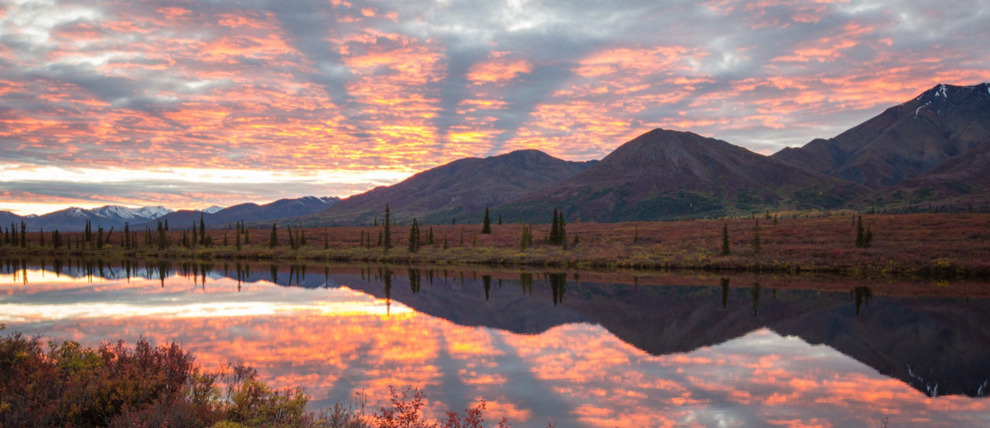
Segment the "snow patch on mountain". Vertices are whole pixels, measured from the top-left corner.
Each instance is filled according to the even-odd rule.
[[[110,219],[133,220],[152,220],[160,217],[172,212],[172,210],[159,206],[132,208],[114,205],[108,205],[90,210],[91,213],[96,216]]]
[[[215,205],[199,210],[204,213],[213,214],[220,211],[224,209],[224,207],[216,206],[218,205]]]

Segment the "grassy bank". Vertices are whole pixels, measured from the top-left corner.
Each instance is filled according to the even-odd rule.
[[[344,261],[404,263],[451,264],[478,264],[513,266],[661,269],[683,269],[713,271],[814,272],[854,275],[894,275],[932,277],[990,277],[990,214],[910,214],[906,215],[865,215],[861,222],[874,236],[868,248],[855,245],[859,218],[851,215],[787,218],[761,216],[751,219],[697,220],[666,222],[637,222],[610,224],[574,223],[566,225],[567,245],[550,245],[544,241],[550,233],[551,225],[532,225],[533,245],[522,249],[523,224],[492,225],[492,234],[481,234],[482,225],[420,225],[418,250],[409,251],[410,226],[391,225],[392,248],[385,250],[382,226],[278,230],[273,243],[270,229],[251,229],[243,233],[235,229],[206,230],[212,245],[190,244],[189,231],[172,230],[161,234],[167,243],[159,244],[159,233],[132,232],[132,242],[125,242],[123,235],[110,235],[101,248],[78,232],[62,234],[63,245],[55,249],[48,232],[43,246],[39,232],[27,232],[25,246],[0,245],[0,256],[88,257],[187,260]],[[728,254],[723,254],[723,231],[728,239]]]

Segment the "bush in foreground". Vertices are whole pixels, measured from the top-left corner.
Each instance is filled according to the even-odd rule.
[[[308,398],[301,389],[272,389],[257,379],[257,371],[241,364],[226,367],[218,372],[207,372],[195,365],[193,356],[176,344],[153,346],[143,337],[131,349],[123,341],[102,344],[98,349],[85,348],[73,341],[49,342],[47,350],[39,337],[27,338],[18,332],[0,339],[0,426],[91,426],[124,427],[157,426],[182,427],[344,427],[353,428],[376,427],[428,427],[473,428],[483,426],[484,401],[463,414],[450,412],[440,421],[430,421],[420,414],[426,400],[423,393],[415,390],[396,391],[390,387],[390,403],[375,410],[339,404],[316,413],[305,410]],[[498,427],[509,426],[503,418]]]

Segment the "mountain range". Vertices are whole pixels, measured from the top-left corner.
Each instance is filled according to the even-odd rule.
[[[111,206],[90,210],[72,208],[40,216],[23,217],[0,211],[0,224],[26,222],[30,228],[81,230],[87,220],[102,227],[122,227],[125,222],[140,227],[164,220],[174,227],[190,227],[202,217],[209,227],[242,221],[256,225],[274,222],[299,226],[369,225],[382,218],[387,204],[398,223],[410,223],[414,217],[422,223],[480,222],[486,208],[505,221],[547,222],[551,210],[562,209],[570,220],[613,222],[747,215],[767,211],[881,207],[904,210],[929,209],[935,207],[987,209],[990,204],[990,82],[972,86],[938,85],[830,139],[816,139],[800,147],[786,148],[768,157],[721,140],[681,131],[654,129],[620,146],[600,161],[575,162],[558,159],[537,150],[522,150],[486,158],[464,158],[416,174],[401,182],[342,199],[336,197],[284,199],[263,205],[248,203],[221,209],[175,211],[159,207],[135,209]]]
[[[190,228],[202,219],[207,226],[214,226],[232,224],[239,221],[250,223],[257,223],[304,215],[327,209],[341,200],[335,197],[316,197],[308,196],[294,199],[282,199],[266,204],[245,203],[225,208],[211,207],[204,210],[185,210],[175,211],[162,207],[150,207],[132,208],[110,205],[92,209],[74,207],[38,216],[21,216],[5,211],[0,211],[0,227],[8,227],[13,223],[17,228],[22,220],[30,231],[41,229],[49,231],[83,231],[89,221],[93,228],[102,227],[107,230],[111,228],[121,229],[126,225],[139,229],[146,227],[156,228],[158,221],[166,222],[174,229]]]
[[[944,206],[959,209],[976,206],[986,210],[990,194],[990,83],[971,86],[937,85],[904,104],[895,106],[831,139],[817,139],[797,148],[786,148],[768,157],[729,143],[689,132],[654,129],[620,146],[599,162],[571,163],[531,150],[480,159],[463,159],[418,174],[402,182],[347,198],[328,210],[282,221],[290,224],[312,226],[371,224],[388,203],[393,217],[408,224],[414,217],[425,223],[460,221],[480,222],[486,207],[506,221],[546,221],[554,207],[563,210],[571,220],[606,222],[730,216],[766,211],[878,207],[906,210]]]

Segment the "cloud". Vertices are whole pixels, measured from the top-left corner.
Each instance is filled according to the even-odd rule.
[[[988,79],[989,59],[975,54],[990,33],[990,7],[962,2],[938,3],[905,0],[894,8],[883,2],[713,1],[538,2],[534,1],[454,2],[421,0],[397,3],[368,0],[339,1],[151,2],[115,4],[86,0],[67,5],[55,2],[4,4],[0,19],[0,152],[5,160],[65,167],[126,164],[133,168],[160,166],[309,171],[329,169],[358,174],[370,168],[407,172],[429,168],[461,157],[491,155],[514,149],[537,148],[574,161],[602,157],[623,142],[656,126],[689,130],[768,153],[820,137],[830,137],[938,83],[975,84]]]

